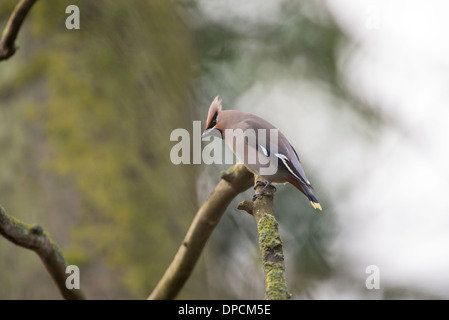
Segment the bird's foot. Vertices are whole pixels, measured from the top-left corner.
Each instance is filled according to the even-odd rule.
[[[274,191],[277,191],[277,188],[272,184],[266,181],[257,180],[254,187],[254,191],[257,187],[262,186],[264,186],[265,189],[267,186],[267,185],[271,185],[274,189]]]
[[[253,196],[252,201],[254,201],[260,197],[263,196],[273,196],[273,194],[269,193],[270,194],[265,194],[265,192],[268,186],[272,186],[274,189],[274,191],[276,191],[276,187],[274,186],[269,182],[257,180],[255,184],[254,189],[258,188],[256,187],[264,186],[262,190],[258,193],[254,195]]]
[[[268,182],[267,181],[257,180],[254,186],[254,190],[258,187],[263,186],[265,187],[266,186]]]

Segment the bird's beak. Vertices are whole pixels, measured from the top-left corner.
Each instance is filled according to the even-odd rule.
[[[215,128],[209,128],[211,129],[206,129],[203,133],[201,137],[202,138],[208,137],[210,136],[214,136],[220,138],[222,138],[222,135],[220,130]]]

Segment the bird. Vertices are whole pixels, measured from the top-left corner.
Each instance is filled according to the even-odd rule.
[[[239,160],[250,170],[265,180],[265,182],[258,181],[256,185],[264,185],[262,191],[253,196],[253,201],[262,196],[269,185],[278,184],[290,183],[305,195],[314,209],[322,210],[321,205],[313,193],[313,189],[311,184],[307,178],[297,153],[285,136],[272,124],[256,115],[237,110],[222,110],[222,106],[221,99],[217,96],[212,102],[209,109],[205,129],[201,137],[216,136],[224,140]],[[275,170],[270,170],[270,166],[275,168]]]

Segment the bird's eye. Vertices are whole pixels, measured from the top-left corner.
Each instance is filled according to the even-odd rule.
[[[218,111],[217,111],[212,118],[212,119],[207,129],[215,127],[215,126],[217,123]]]

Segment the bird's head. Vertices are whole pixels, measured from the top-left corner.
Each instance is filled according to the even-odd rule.
[[[206,127],[202,135],[202,138],[210,136],[214,136],[218,137],[222,139],[223,137],[223,133],[224,127],[220,117],[221,109],[222,111],[221,99],[217,96],[213,101],[210,106],[208,114],[206,123]]]

